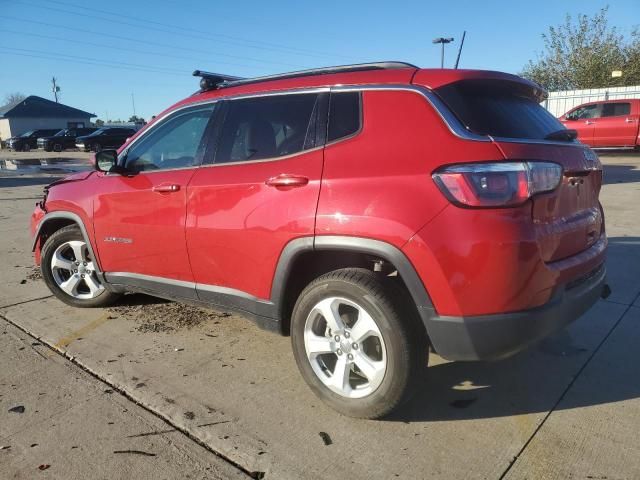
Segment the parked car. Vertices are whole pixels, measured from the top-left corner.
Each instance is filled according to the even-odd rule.
[[[135,128],[117,127],[103,127],[88,135],[82,136],[77,136],[75,146],[84,151],[91,151],[98,152],[105,148],[118,148],[125,143],[125,141],[136,133]]]
[[[420,69],[406,63],[388,62],[313,70],[245,80],[200,72],[202,90],[169,108],[118,151],[104,150],[96,155],[96,171],[78,173],[49,186],[31,218],[35,257],[48,287],[62,302],[79,307],[101,307],[113,303],[123,292],[134,291],[240,312],[266,328],[290,335],[299,371],[314,392],[338,412],[355,417],[378,418],[398,408],[422,379],[430,348],[449,360],[499,359],[513,354],[577,319],[605,292],[605,255],[607,241],[599,196],[603,170],[595,153],[569,136],[561,123],[538,104],[547,95],[539,86],[517,76],[489,71]]]
[[[65,149],[71,148],[75,148],[76,141],[76,137],[89,135],[99,129],[96,128],[69,128],[60,131],[52,136],[46,136],[38,138],[37,143],[38,148],[48,152],[51,151],[59,152]]]
[[[58,129],[41,129],[37,130],[31,130],[19,136],[10,138],[7,143],[8,147],[9,148],[15,151],[29,151],[32,149],[37,147],[37,139],[40,137],[53,135],[60,131]]]
[[[640,148],[640,99],[626,99],[624,100],[616,100],[592,102],[581,105],[571,110],[561,117],[560,121],[569,129],[576,130],[580,141],[594,148]]]

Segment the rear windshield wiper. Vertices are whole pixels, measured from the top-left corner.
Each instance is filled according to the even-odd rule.
[[[578,134],[576,130],[572,129],[561,129],[550,133],[543,138],[547,140],[571,141],[576,139]]]

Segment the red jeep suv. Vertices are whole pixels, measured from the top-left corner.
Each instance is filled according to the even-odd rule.
[[[166,110],[120,149],[96,153],[96,171],[75,174],[48,186],[31,219],[35,255],[49,289],[61,300],[77,307],[103,307],[125,292],[134,291],[236,311],[254,319],[263,327],[290,335],[298,368],[313,391],[333,408],[349,416],[375,418],[386,415],[405,400],[426,366],[429,348],[451,361],[505,358],[568,324],[590,308],[604,291],[606,240],[602,208],[598,200],[603,171],[597,156],[539,104],[546,94],[538,85],[513,75],[487,71],[421,69],[406,63],[388,62],[326,68],[246,80],[198,71],[201,90]]]

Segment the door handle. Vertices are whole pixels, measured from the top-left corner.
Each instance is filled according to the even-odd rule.
[[[630,118],[626,118],[625,121],[627,123],[634,123],[635,121],[635,120]]]
[[[156,192],[165,193],[175,192],[180,190],[180,185],[176,184],[161,184],[163,185],[152,186],[152,191]]]
[[[586,125],[590,125],[595,123],[596,122],[592,122],[587,120],[585,122]]]
[[[285,174],[281,174],[270,178],[264,183],[268,186],[275,187],[297,187],[306,185],[309,183],[309,179],[307,177],[295,175]]]

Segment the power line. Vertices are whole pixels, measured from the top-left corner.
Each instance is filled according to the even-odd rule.
[[[202,61],[202,57],[190,57],[182,55],[175,55],[135,49],[129,47],[123,48],[112,45],[83,41],[83,45],[84,45],[123,51],[164,57],[185,60],[190,60]],[[76,44],[77,46],[78,40],[54,36],[8,30],[0,30],[0,33],[7,33],[16,35],[27,36],[46,39],[56,40]],[[252,68],[245,64],[235,63],[215,59],[214,62],[219,63],[247,68]]]
[[[238,41],[222,40],[218,39],[214,40],[210,35],[205,36],[200,34],[180,33],[162,28],[147,26],[141,26],[134,23],[127,22],[120,19],[113,19],[106,17],[97,15],[93,15],[80,12],[42,5],[22,0],[14,0],[14,3],[17,3],[43,9],[89,18],[97,19],[121,25],[125,25],[175,35],[179,35],[199,39],[213,40],[219,43],[225,43],[227,44],[266,51],[273,50],[282,52],[282,48],[269,47],[267,46],[253,45],[238,43]],[[299,52],[295,52],[291,51],[290,54],[310,56],[319,56],[314,54]],[[324,58],[327,55],[319,55]]]
[[[179,70],[163,70],[155,67],[129,63],[105,61],[101,61],[97,59],[92,59],[85,57],[81,57],[59,54],[53,54],[46,52],[34,50],[0,46],[0,50],[11,50],[7,54],[37,58],[51,59],[60,61],[109,67],[124,70],[132,70],[150,73],[160,73],[166,75],[187,76],[189,73]]]
[[[48,0],[48,3],[52,3],[75,8],[79,8],[83,10],[97,12],[117,17],[119,23],[123,17],[144,24],[151,24],[178,30],[193,32],[205,35],[209,37],[215,37],[224,38],[250,44],[260,44],[274,48],[299,53],[305,55],[311,54],[330,57],[336,57],[336,55],[325,52],[298,48],[280,44],[268,42],[261,40],[255,40],[223,34],[206,31],[193,28],[174,25],[156,21],[146,18],[142,18],[129,15],[125,15],[121,13],[83,6],[73,3],[56,0]]]
[[[182,47],[174,45],[140,39],[136,38],[110,34],[110,38],[160,47],[183,51],[188,51],[208,55],[212,54],[211,50],[196,49],[189,47]],[[92,35],[103,36],[103,32],[100,32],[74,27],[63,26],[50,23],[10,16],[4,14],[1,18],[5,19],[46,26],[64,30],[90,34]],[[224,57],[263,63],[293,67],[304,67],[303,65],[274,61],[264,60],[250,57],[221,53],[214,54]]]

